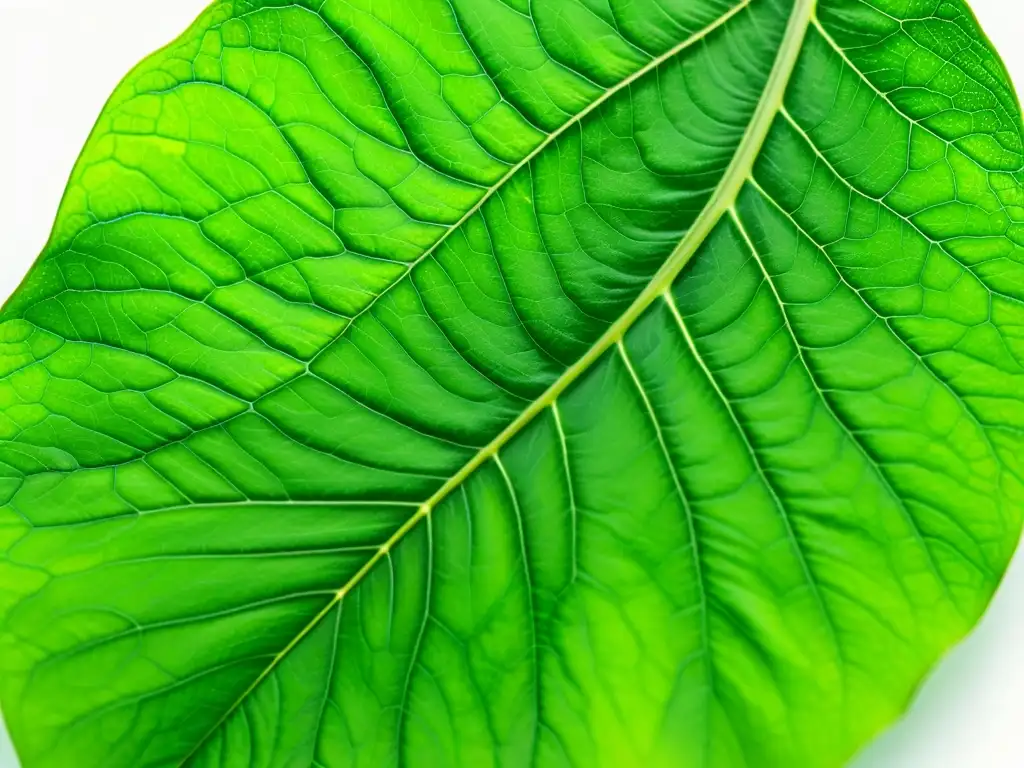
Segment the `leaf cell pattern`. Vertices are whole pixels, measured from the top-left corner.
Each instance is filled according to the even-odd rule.
[[[1020,112],[1006,75],[962,0],[238,0],[214,4],[183,37],[133,70],[109,102],[73,174],[49,244],[0,320],[0,698],[25,767],[341,768],[351,766],[837,766],[898,715],[927,669],[982,613],[1017,543],[1024,506],[1024,201]]]

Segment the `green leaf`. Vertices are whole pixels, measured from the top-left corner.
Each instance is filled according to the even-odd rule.
[[[962,0],[238,0],[216,4],[178,41],[141,64],[115,92],[75,168],[48,247],[2,313],[0,342],[0,702],[25,767],[660,766],[837,766],[901,713],[923,675],[980,617],[1016,546],[1024,509],[1024,184],[1020,108],[1003,69]]]

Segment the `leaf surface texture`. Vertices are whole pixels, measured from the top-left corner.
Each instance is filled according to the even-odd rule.
[[[1017,544],[1024,501],[1024,205],[1020,108],[1003,68],[961,0],[238,0],[214,4],[182,38],[136,67],[112,96],[73,173],[48,246],[0,318],[0,698],[24,767],[352,768],[356,767],[838,766],[903,711],[923,675],[980,617]]]

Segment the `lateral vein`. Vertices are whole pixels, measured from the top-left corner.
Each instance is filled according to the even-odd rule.
[[[451,234],[459,230],[469,220],[520,171],[526,167],[547,148],[574,126],[580,123],[590,114],[644,76],[714,32],[750,5],[754,0],[742,0],[738,4],[708,25],[649,62],[614,86],[610,88],[552,132],[521,160],[513,166],[484,193],[481,197],[460,219],[450,226],[436,242],[409,264],[405,270],[350,319],[341,332],[342,336],[350,329],[358,318],[372,309],[375,304],[412,273],[416,266],[430,257],[443,245]],[[306,364],[308,368],[330,344]]]

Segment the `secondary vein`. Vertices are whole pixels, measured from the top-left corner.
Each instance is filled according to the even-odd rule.
[[[343,336],[354,324],[358,318],[372,309],[376,303],[411,274],[417,265],[429,258],[457,231],[469,220],[520,171],[525,168],[547,148],[574,126],[645,75],[706,37],[748,7],[754,0],[743,0],[713,22],[649,62],[614,86],[610,88],[547,136],[528,154],[511,168],[483,194],[479,200],[457,221],[449,227],[437,241],[409,264],[399,276],[379,293],[362,309],[354,315],[338,336]],[[327,344],[307,365],[307,370],[331,344]]]

